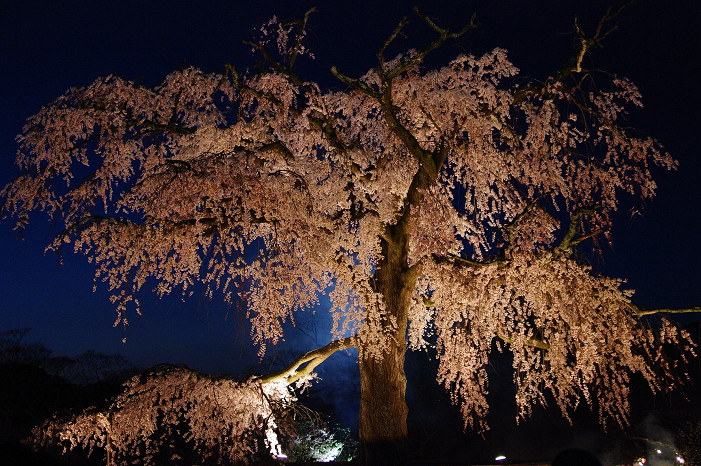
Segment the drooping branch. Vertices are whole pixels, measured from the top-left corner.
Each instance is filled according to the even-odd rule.
[[[135,223],[123,218],[110,217],[99,215],[88,214],[73,222],[55,236],[50,247],[60,254],[64,244],[69,243],[69,237],[90,228],[91,225],[98,223],[106,223],[116,225],[138,225]]]
[[[701,313],[701,307],[699,306],[687,308],[680,308],[674,309],[668,308],[648,309],[650,310],[641,309],[636,305],[632,303],[628,303],[627,306],[639,317],[660,314],[680,314]],[[550,346],[548,343],[539,339],[529,338],[525,340],[527,345],[544,350],[549,350]],[[514,339],[511,336],[497,332],[497,336],[506,343],[513,343]]]
[[[198,463],[207,462],[213,456],[226,464],[258,464],[270,456],[277,457],[281,452],[278,433],[289,426],[284,411],[296,408],[287,387],[263,387],[254,377],[244,382],[202,374],[183,366],[159,365],[131,378],[123,384],[123,391],[109,402],[109,406],[101,410],[91,407],[69,418],[55,417],[34,428],[26,441],[34,447],[65,445],[65,452],[82,446],[90,455],[101,450],[107,457],[107,465],[126,464],[137,461],[142,464],[160,464],[165,446],[172,443],[172,434],[176,426],[187,426],[187,443],[194,447],[191,451],[199,459]],[[230,441],[220,442],[224,436]]]
[[[549,350],[551,345],[544,340],[536,338],[528,337],[530,338],[520,339],[519,342],[524,343],[528,346],[544,350]],[[513,344],[518,340],[511,334],[501,331],[497,330],[495,336],[506,343]],[[424,306],[429,307],[436,307],[437,303],[430,298],[424,296],[423,301]],[[484,264],[476,263],[478,265],[482,265]]]
[[[279,380],[282,380],[288,384],[291,384],[306,376],[310,375],[316,367],[337,351],[355,346],[356,342],[355,336],[351,336],[343,339],[333,341],[325,346],[308,352],[294,360],[291,364],[279,371],[259,378],[263,384]]]
[[[136,128],[143,127],[145,129],[135,134],[134,137],[140,137],[147,134],[168,132],[173,134],[184,135],[190,135],[196,133],[196,128],[185,125],[176,121],[172,117],[168,122],[164,124],[156,121],[144,119],[137,119],[131,118],[126,120],[126,126]]]

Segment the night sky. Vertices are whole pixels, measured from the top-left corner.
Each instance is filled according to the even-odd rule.
[[[274,16],[299,19],[310,6],[317,5],[319,12],[311,17],[309,44],[317,59],[300,67],[300,73],[321,83],[323,87],[342,87],[327,70],[333,65],[357,77],[373,66],[377,49],[403,16],[411,16],[405,44],[419,48],[430,35],[410,9],[415,3],[442,25],[457,29],[476,11],[480,27],[456,43],[449,43],[434,59],[438,65],[460,53],[480,54],[497,46],[505,48],[523,75],[543,78],[557,70],[573,53],[572,19],[578,15],[580,25],[591,32],[607,3],[602,1],[404,2],[375,0],[338,4],[320,1],[254,2],[228,1],[177,2],[155,1],[82,2],[18,1],[0,8],[0,184],[4,185],[19,173],[13,164],[16,147],[14,140],[27,117],[71,87],[87,85],[99,76],[113,73],[151,86],[160,82],[169,72],[187,63],[207,71],[221,71],[228,61],[241,69],[254,61],[242,40],[250,38],[254,28]],[[634,115],[633,124],[662,142],[681,165],[677,172],[657,171],[658,196],[644,206],[643,215],[632,218],[624,211],[617,219],[612,248],[605,247],[598,267],[613,276],[626,277],[640,308],[701,306],[701,215],[699,133],[699,43],[699,2],[640,0],[619,16],[619,27],[595,53],[590,64],[630,77],[640,87],[646,109]],[[116,316],[103,285],[93,294],[92,270],[83,257],[66,253],[63,266],[53,253],[43,253],[54,231],[45,218],[37,214],[20,239],[11,222],[0,223],[0,331],[31,326],[28,340],[41,342],[57,355],[73,356],[90,349],[106,353],[120,353],[139,367],[163,362],[182,363],[207,372],[235,372],[257,361],[248,349],[248,336],[234,310],[197,294],[185,304],[177,297],[160,301],[149,293],[142,298],[144,317],[129,316],[130,327],[111,327]],[[306,328],[320,328],[314,337],[293,329],[280,356],[290,358],[298,351],[329,341],[323,312]],[[685,323],[701,320],[698,314],[682,318]],[[623,202],[631,208],[633,200]]]

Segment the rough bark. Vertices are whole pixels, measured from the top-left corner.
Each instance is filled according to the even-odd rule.
[[[408,437],[407,420],[408,408],[405,400],[406,382],[404,363],[407,345],[406,338],[408,311],[412,292],[415,282],[414,272],[408,265],[408,236],[405,222],[401,221],[388,231],[383,243],[383,260],[378,266],[375,276],[377,289],[384,299],[385,313],[383,317],[382,328],[391,329],[385,349],[381,357],[364,354],[360,346],[359,361],[361,389],[359,421],[359,437],[363,458],[366,464],[404,464],[407,458],[407,443]]]
[[[406,380],[404,369],[405,344],[402,342],[389,349],[380,360],[371,357],[360,359],[360,369],[361,395],[359,419],[359,438],[362,448],[362,455],[366,464],[378,465],[383,464],[401,464],[406,457],[406,444],[408,436],[407,423],[408,408],[405,401]]]

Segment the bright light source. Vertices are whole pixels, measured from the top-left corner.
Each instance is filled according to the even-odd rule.
[[[278,454],[276,457],[277,459],[282,460],[286,460],[288,458],[287,455],[283,454]]]
[[[502,455],[500,455],[495,458],[495,461],[502,461],[506,459],[506,456]]]
[[[658,455],[661,455],[662,453],[663,452],[659,449],[656,450],[656,451]]]
[[[680,464],[684,464],[685,462],[685,461],[681,456],[677,456],[676,461]]]

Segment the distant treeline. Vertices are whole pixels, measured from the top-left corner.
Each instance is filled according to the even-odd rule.
[[[122,355],[108,355],[92,351],[87,351],[74,358],[53,355],[51,350],[39,343],[28,341],[29,328],[0,331],[0,464],[51,464],[53,459],[35,455],[20,442],[30,434],[32,428],[57,413],[66,413],[72,410],[101,405],[121,391],[122,382],[138,371]]]

